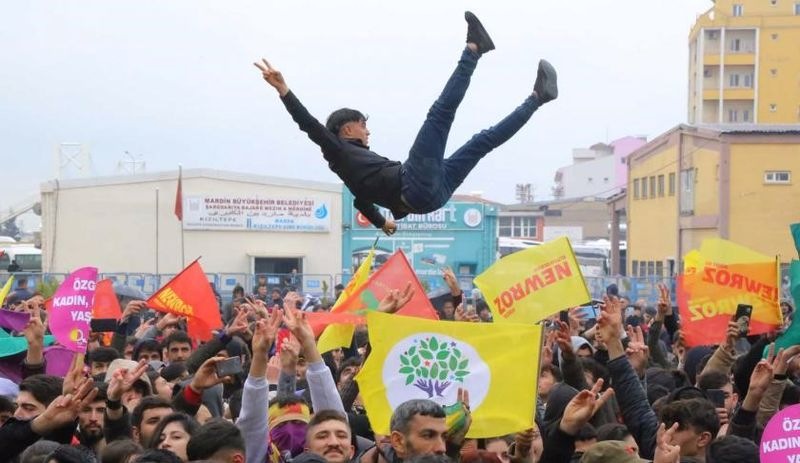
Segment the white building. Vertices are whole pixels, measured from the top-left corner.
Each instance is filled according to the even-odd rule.
[[[627,168],[626,159],[629,154],[646,143],[646,137],[637,137],[629,136],[614,141],[608,144],[598,143],[588,148],[574,148],[572,154],[573,164],[558,169],[555,176],[555,184],[553,188],[553,196],[557,199],[567,199],[589,197],[607,198],[619,193],[627,184]]]
[[[182,269],[182,230],[186,264],[202,255],[201,263],[206,273],[253,273],[286,274],[295,268],[303,274],[334,275],[341,271],[342,239],[341,207],[342,185],[193,168],[183,172],[182,183],[183,205],[183,223],[175,216],[178,171],[74,180],[52,180],[41,185],[43,268],[45,272],[62,273],[83,266],[97,266],[102,273],[126,273],[171,274]]]

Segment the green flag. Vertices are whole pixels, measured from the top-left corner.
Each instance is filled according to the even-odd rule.
[[[795,312],[791,324],[782,335],[775,340],[776,352],[780,349],[789,347],[800,344],[800,317],[796,313],[800,306],[800,261],[794,259],[790,265],[789,271],[790,283],[790,293],[794,301]],[[800,255],[800,223],[791,224],[790,228],[798,254]],[[765,349],[764,357],[767,353],[767,349]]]

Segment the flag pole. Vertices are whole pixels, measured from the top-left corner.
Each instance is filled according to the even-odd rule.
[[[158,275],[159,273],[159,188],[156,188],[155,191],[155,274]]]
[[[182,217],[180,221],[181,233],[181,266],[186,266],[185,253],[185,232],[183,224]],[[179,183],[181,190],[182,190],[182,165],[179,164]],[[180,192],[181,198],[181,204],[183,201],[183,197],[182,192]],[[182,209],[182,203],[181,206]]]

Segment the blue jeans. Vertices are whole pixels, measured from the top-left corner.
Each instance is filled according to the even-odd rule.
[[[464,96],[479,58],[477,54],[465,48],[455,70],[446,84],[441,94],[431,107],[406,160],[401,170],[402,180],[401,192],[403,200],[413,213],[429,213],[444,206],[469,173],[485,155],[508,140],[525,124],[540,105],[538,99],[531,95],[523,103],[496,125],[475,135],[448,158],[443,159],[448,136],[456,111]]]

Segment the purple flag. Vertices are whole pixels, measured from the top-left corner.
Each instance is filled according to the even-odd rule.
[[[0,327],[17,332],[23,331],[31,318],[30,312],[16,312],[3,309],[0,312]]]

